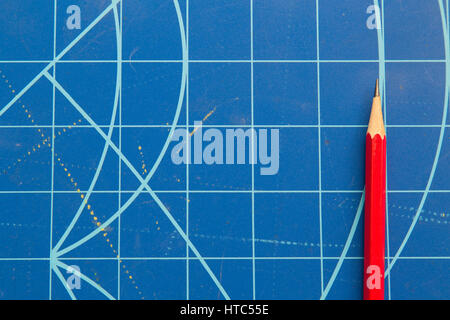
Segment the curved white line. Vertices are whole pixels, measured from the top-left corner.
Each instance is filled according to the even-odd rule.
[[[98,126],[57,82],[54,78],[52,78],[47,72],[43,74],[53,83],[54,83],[57,87],[70,102],[110,145],[141,183],[139,187],[124,205],[118,211],[99,227],[83,238],[62,250],[59,250],[55,255],[58,257],[72,250],[93,237],[97,234],[104,228],[113,222],[120,214],[124,212],[145,187],[146,189],[176,229],[197,257],[202,265],[210,276],[225,298],[229,300],[230,298],[225,290],[204,259],[176,221],[161,201],[154,192],[147,184],[151,177],[150,172],[144,180],[112,141],[108,138]],[[152,170],[151,174],[153,174],[167,149],[176,126],[184,97],[184,89],[186,85],[187,77],[187,51],[184,25],[179,4],[177,0],[173,0],[176,9],[179,22],[180,32],[183,50],[183,67],[182,88],[183,96],[179,95],[179,103],[171,129],[167,140],[159,157]]]
[[[58,268],[58,266],[54,264],[54,261],[51,261],[51,268],[55,273],[62,284],[71,298],[73,300],[77,300],[77,299],[72,290],[70,287],[68,287],[66,279],[63,276]]]
[[[320,298],[322,300],[326,299],[327,296],[334,283],[335,280],[341,268],[345,258],[347,255],[348,250],[352,241],[364,207],[365,197],[365,192],[363,192],[360,201],[357,211],[350,230],[347,239],[336,266],[329,281]]]
[[[96,289],[104,295],[110,300],[116,300],[113,296],[98,284],[81,272],[79,272],[79,277],[86,282]],[[65,269],[65,270],[69,270],[70,267],[66,264],[58,260],[55,260],[55,264]]]
[[[439,160],[446,126],[445,126],[447,118],[449,98],[450,72],[450,55],[448,26],[445,20],[445,14],[442,0],[438,0],[443,31],[445,51],[446,67],[444,105],[441,125],[440,134],[434,160],[427,184],[423,195],[416,213],[407,233],[404,238],[392,261],[385,272],[385,277],[389,276],[390,271],[398,259],[404,248],[419,218],[429,192]]]
[[[58,250],[64,242],[70,233],[77,222],[90,198],[91,195],[103,167],[104,161],[108,152],[109,144],[105,141],[102,154],[98,165],[95,173],[88,190],[77,211],[71,222],[65,231],[60,239],[52,250],[52,254]],[[116,80],[116,85],[114,102],[113,109],[109,126],[108,133],[108,137],[110,140],[114,130],[114,125],[116,117],[119,98],[119,92],[121,87],[122,69],[121,62],[117,61]],[[122,45],[120,39],[121,26],[119,25],[119,21],[117,9],[117,5],[113,7],[114,14],[116,34],[117,47],[117,58],[121,57]]]

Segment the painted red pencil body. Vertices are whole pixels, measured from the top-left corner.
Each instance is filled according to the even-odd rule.
[[[385,245],[385,201],[386,179],[386,138],[380,99],[377,80],[376,88],[366,138],[366,171],[365,180],[366,184],[365,195],[364,245],[364,287],[363,294],[364,300],[384,300],[384,267]]]

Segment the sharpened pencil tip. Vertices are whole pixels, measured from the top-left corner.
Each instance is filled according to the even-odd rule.
[[[368,128],[367,133],[370,134],[372,138],[377,134],[379,134],[381,138],[385,137],[385,130],[384,126],[382,110],[381,105],[381,100],[379,92],[379,81],[377,78],[374,96],[372,103],[372,108],[369,120]]]
[[[378,97],[380,96],[379,91],[379,79],[376,80],[376,85],[375,90],[374,97]]]

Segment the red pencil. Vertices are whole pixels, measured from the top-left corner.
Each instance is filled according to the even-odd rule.
[[[384,264],[385,242],[385,199],[386,177],[386,138],[380,99],[378,84],[377,79],[376,86],[368,128],[366,136],[366,166],[365,210],[364,233],[364,287],[363,294],[364,300],[384,300]]]

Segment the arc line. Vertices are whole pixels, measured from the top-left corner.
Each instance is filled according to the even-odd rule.
[[[81,272],[79,272],[79,274],[80,278],[89,284],[100,292],[104,295],[110,300],[116,300],[114,297],[98,284]],[[56,265],[65,269],[66,270],[68,270],[70,267],[66,264],[58,260],[56,260],[55,263]]]
[[[327,296],[334,283],[335,280],[339,272],[346,257],[349,248],[352,241],[362,213],[364,206],[365,194],[365,190],[362,194],[358,208],[353,222],[350,230],[345,244],[338,261],[336,266],[329,281],[328,281],[327,285],[322,294],[320,300],[324,300]]]
[[[108,152],[109,145],[105,141],[102,154],[95,173],[88,190],[77,211],[71,222],[56,245],[51,252],[55,253],[61,246],[69,235],[73,228],[77,222],[90,198],[93,190],[97,182],[103,166],[106,156]],[[113,133],[117,110],[118,104],[120,86],[121,86],[122,71],[121,64],[117,63],[116,76],[116,85],[114,101],[113,110],[108,131],[108,138],[110,139]],[[113,7],[114,15],[116,32],[117,48],[117,55],[122,50],[119,38],[119,25],[117,7]]]
[[[439,160],[446,126],[445,126],[447,118],[449,99],[450,71],[450,54],[448,25],[447,25],[445,13],[442,0],[438,0],[443,31],[445,51],[446,65],[445,74],[446,72],[445,81],[446,85],[445,86],[444,103],[441,127],[438,143],[432,167],[427,184],[418,208],[413,220],[400,246],[390,264],[385,272],[385,277],[389,276],[393,266],[394,266],[402,252],[413,231],[420,216],[430,190],[431,186]]]
[[[104,228],[114,221],[134,200],[141,191],[145,188],[150,194],[183,238],[200,261],[202,265],[205,269],[226,299],[230,299],[228,295],[214,274],[196,248],[188,238],[176,221],[154,192],[148,185],[149,180],[159,164],[156,162],[152,170],[144,180],[128,160],[98,126],[85,112],[78,104],[51,75],[46,72],[44,74],[50,82],[54,83],[57,88],[82,115],[98,132],[108,143],[121,159],[129,168],[141,183],[141,185],[124,205],[121,209],[95,230],[75,243],[56,253],[57,258],[58,257],[72,250],[97,234]],[[180,29],[184,32],[182,33],[183,53],[183,73],[182,82],[183,94],[185,89],[187,63],[185,46],[184,25],[180,22]],[[168,139],[159,158],[161,160],[165,151],[166,151],[174,130],[179,114],[183,98],[180,94],[179,105],[175,117],[176,118],[170,131]],[[181,12],[179,6],[178,1],[174,0],[178,16],[181,17]]]
[[[351,229],[347,238],[346,243],[337,264],[329,281],[323,293],[322,292],[321,301],[327,297],[329,291],[333,285],[336,278],[341,268],[343,261],[346,256],[348,249],[348,247],[346,251],[347,244],[349,246],[353,239],[355,230],[357,225],[359,221],[364,207],[365,197],[365,191],[364,191],[361,198]],[[377,29],[378,51],[379,59],[378,58],[379,66],[379,77],[382,84],[380,88],[380,95],[383,96],[384,94],[385,75],[384,52],[384,40],[382,40],[382,32],[383,24],[381,27]],[[374,0],[374,6],[379,8],[378,0]],[[381,23],[381,18],[376,20]]]
[[[139,173],[112,141],[108,139],[106,135],[90,117],[85,112],[78,104],[50,74],[46,73],[44,74],[68,100],[96,130],[108,143],[141,183],[140,187],[135,192],[136,197],[145,188],[159,206],[170,221],[195,254],[220,290],[226,299],[230,298],[214,274],[196,248],[186,235],[182,229],[167,209],[154,192],[148,185],[148,177],[144,180]],[[121,213],[123,213],[134,200],[131,196],[130,199],[115,214],[89,234],[84,237],[73,244],[55,253],[56,257],[58,257],[72,250],[93,237],[103,229],[110,225]]]
[[[54,59],[37,75],[6,105],[0,110],[0,117],[18,100],[43,76],[45,72],[47,72],[74,46],[98,23],[102,20],[103,17],[110,12],[117,3],[122,0],[112,0],[112,4],[109,5],[96,19],[92,21],[90,25],[79,34],[67,47],[62,50],[58,56]]]
[[[68,293],[72,300],[77,300],[77,299],[72,290],[68,286],[66,280],[61,273],[57,266],[52,261],[50,265],[51,265],[51,268],[55,273],[61,282]]]

